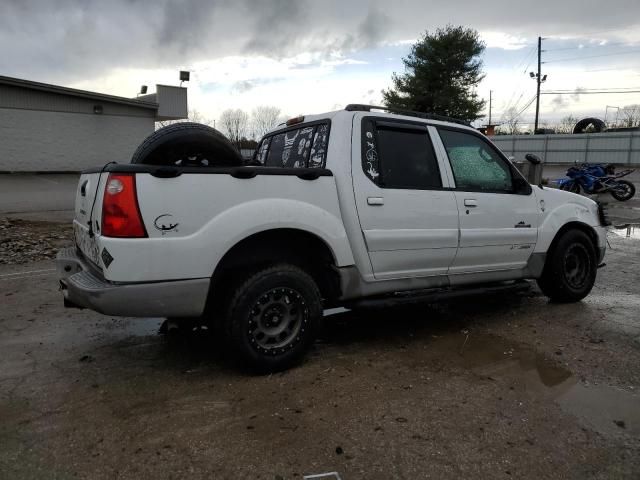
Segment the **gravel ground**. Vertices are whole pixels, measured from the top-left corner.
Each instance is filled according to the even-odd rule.
[[[59,223],[39,221],[30,221],[19,219],[5,218],[0,220],[0,265],[23,264],[48,259],[54,259],[56,254],[59,249],[73,242],[73,231],[70,223]]]
[[[323,333],[303,365],[278,375],[253,377],[240,372],[208,332],[183,329],[166,336],[157,334],[163,319],[133,319],[105,317],[90,311],[64,310],[50,260],[0,267],[0,479],[105,478],[301,479],[306,475],[337,471],[342,479],[497,478],[637,479],[640,468],[640,240],[611,234],[606,267],[599,271],[596,287],[588,299],[573,305],[550,305],[534,287],[529,294],[490,296],[434,306],[362,312],[326,311]]]

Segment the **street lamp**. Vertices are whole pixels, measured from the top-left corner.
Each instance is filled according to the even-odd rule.
[[[538,73],[530,72],[530,77],[536,80],[537,85],[536,102],[536,109],[534,129],[534,136],[537,132],[538,128],[539,113],[540,93],[540,88],[542,83],[546,82],[547,78],[546,74],[541,76],[540,71],[540,67],[539,65]]]

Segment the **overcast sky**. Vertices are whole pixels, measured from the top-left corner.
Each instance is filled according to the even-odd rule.
[[[178,84],[178,70],[187,69],[193,72],[189,84],[189,106],[214,119],[226,108],[242,108],[248,111],[258,105],[276,105],[287,114],[316,113],[342,107],[348,103],[381,103],[381,89],[389,87],[392,72],[403,72],[402,58],[423,32],[451,23],[476,28],[488,46],[483,57],[487,75],[477,91],[485,99],[493,89],[495,120],[509,107],[525,108],[535,93],[535,83],[527,74],[535,68],[535,46],[538,34],[544,36],[543,73],[548,74],[546,91],[640,87],[640,0],[566,0],[506,1],[451,0],[447,2],[424,0],[365,1],[357,0],[100,0],[0,0],[0,74],[130,97],[134,97],[141,84]],[[542,120],[554,121],[567,114],[604,116],[606,107],[640,103],[640,93],[596,95],[543,95]],[[523,112],[523,121],[530,121],[534,110],[533,106]]]

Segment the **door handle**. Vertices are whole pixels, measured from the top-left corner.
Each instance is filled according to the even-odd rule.
[[[464,206],[469,207],[477,207],[477,200],[473,199],[465,199],[464,202]]]
[[[377,206],[384,205],[384,198],[382,197],[368,197],[367,199],[367,203],[368,205]]]

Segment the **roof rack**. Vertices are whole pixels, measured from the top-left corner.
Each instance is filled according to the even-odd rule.
[[[381,110],[390,113],[394,113],[426,119],[448,122],[455,123],[467,126],[471,126],[469,122],[445,116],[408,110],[400,109],[389,107],[360,104],[348,104],[344,110],[347,111],[361,111],[370,112],[373,110]]]

